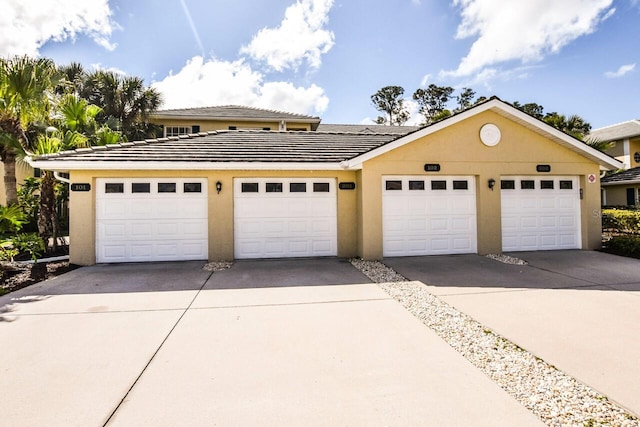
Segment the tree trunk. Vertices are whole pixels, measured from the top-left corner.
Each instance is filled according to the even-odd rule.
[[[55,206],[55,181],[51,171],[43,171],[40,189],[40,203],[38,215],[38,230],[40,236],[44,241],[49,251],[49,239],[54,237],[55,225],[57,220],[57,216]]]
[[[7,206],[18,202],[17,194],[16,173],[16,158],[15,153],[11,152],[11,150],[6,150],[4,154],[2,159],[4,167],[4,180],[6,200],[6,204]]]

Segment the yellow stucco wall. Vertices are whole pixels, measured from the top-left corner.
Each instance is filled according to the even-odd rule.
[[[196,170],[180,171],[72,171],[70,178],[72,183],[90,183],[93,187],[91,192],[71,192],[69,205],[70,213],[70,262],[79,265],[91,265],[96,263],[96,219],[95,206],[96,178],[191,177],[208,179],[209,223],[209,260],[232,260],[234,256],[233,178],[269,177],[292,178],[335,178],[338,182],[354,182],[356,173],[352,171],[200,171]],[[353,226],[356,222],[356,190],[337,190],[337,249],[339,257],[352,257],[357,255],[357,229]],[[217,195],[215,183],[222,182],[222,191]]]
[[[584,198],[581,202],[582,234],[582,245],[584,249],[597,249],[601,245],[600,196],[599,178],[593,183],[587,183],[586,177],[590,174],[600,175],[598,165],[582,156],[549,140],[534,132],[491,111],[487,111],[365,162],[360,178],[359,223],[361,229],[358,245],[361,256],[366,259],[382,259],[382,176],[387,175],[474,175],[477,183],[478,253],[482,254],[502,252],[501,226],[500,177],[519,175],[538,175],[579,176]],[[501,141],[497,146],[488,147],[480,142],[479,129],[486,123],[496,124],[501,130]],[[439,163],[442,171],[435,173],[424,173],[424,163]],[[535,167],[539,164],[551,165],[551,173],[537,173]],[[489,189],[487,183],[490,178],[495,179],[497,183],[493,191]]]

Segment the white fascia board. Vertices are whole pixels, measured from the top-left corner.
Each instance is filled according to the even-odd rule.
[[[555,142],[583,155],[608,169],[622,169],[622,163],[611,157],[558,130],[497,99],[493,99],[485,103],[424,128],[364,154],[344,163],[345,167],[351,169],[361,169],[364,162],[409,143],[467,119],[488,110],[492,110],[504,116],[510,116],[517,121],[522,122],[528,127],[546,136],[551,137]]]
[[[601,186],[604,187],[622,185],[635,185],[640,184],[640,179],[637,179],[633,180],[619,181],[603,183],[601,181]]]
[[[293,171],[302,170],[345,170],[339,163],[292,163],[272,162],[222,162],[218,163],[206,162],[120,162],[98,161],[62,161],[48,160],[40,161],[27,159],[27,162],[34,168],[57,171],[84,170],[289,170]]]

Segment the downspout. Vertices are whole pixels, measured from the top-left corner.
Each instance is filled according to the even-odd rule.
[[[58,180],[59,181],[69,184],[70,184],[70,180],[61,176],[60,177],[60,172],[56,171],[54,171],[53,174],[54,178]]]

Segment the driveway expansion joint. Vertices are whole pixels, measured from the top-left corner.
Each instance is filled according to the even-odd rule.
[[[119,409],[126,400],[129,395],[146,371],[159,352],[167,341],[183,318],[195,301],[196,299],[211,277],[214,272],[210,272],[192,299],[188,306],[184,309],[182,313],[171,328],[155,351],[145,365],[130,387],[103,424],[103,427],[107,426],[116,414]]]

